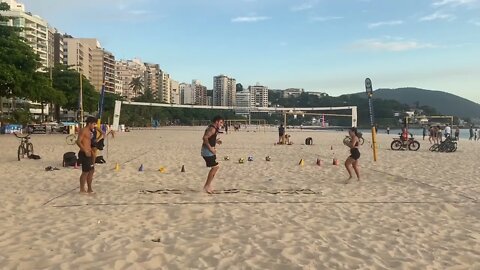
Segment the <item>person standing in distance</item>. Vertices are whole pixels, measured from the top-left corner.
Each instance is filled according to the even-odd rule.
[[[220,116],[215,116],[212,121],[212,123],[207,128],[202,138],[201,155],[205,161],[207,167],[211,168],[208,174],[207,179],[204,186],[204,191],[211,195],[214,192],[211,184],[219,168],[219,164],[216,160],[216,144],[221,145],[222,141],[217,137],[217,135],[224,124],[224,119]]]
[[[285,142],[285,128],[282,123],[278,129],[279,135],[279,139],[278,144],[284,144]]]
[[[96,127],[97,119],[94,117],[88,117],[86,120],[86,126],[80,129],[76,143],[79,146],[80,150],[78,154],[79,161],[82,165],[82,172],[80,178],[80,193],[84,194],[89,193],[91,194],[94,193],[92,187],[94,168],[95,161],[94,160],[95,153],[93,152],[93,148],[95,145],[91,146],[94,141],[92,141],[93,131]],[[87,184],[87,190],[85,190],[85,184]]]

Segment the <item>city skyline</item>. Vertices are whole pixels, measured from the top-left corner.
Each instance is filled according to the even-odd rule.
[[[77,36],[96,38],[119,59],[139,58],[146,62],[158,63],[180,82],[187,82],[197,78],[212,89],[212,78],[219,74],[226,74],[235,78],[246,87],[260,82],[272,89],[303,88],[309,91],[320,91],[335,96],[364,90],[363,82],[366,77],[372,78],[374,88],[416,87],[449,92],[480,103],[480,98],[477,93],[480,83],[480,64],[475,60],[479,58],[480,0],[409,0],[396,3],[376,0],[320,1],[262,0],[212,1],[182,1],[161,3],[149,0],[129,1],[115,1],[111,0],[72,2],[53,0],[36,1],[24,0],[27,10],[39,15],[60,31]]]

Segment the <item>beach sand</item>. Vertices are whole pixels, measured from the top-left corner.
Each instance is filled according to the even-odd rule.
[[[273,145],[278,138],[276,129],[249,129],[220,135],[224,143],[217,150],[221,167],[212,184],[219,194],[207,195],[202,189],[208,170],[199,154],[204,127],[174,127],[117,134],[103,154],[108,163],[97,165],[93,186],[96,195],[82,195],[78,193],[79,169],[61,167],[62,153],[79,149],[65,143],[65,135],[32,135],[35,151],[42,160],[16,160],[17,139],[12,135],[1,135],[0,177],[1,193],[0,269],[410,269],[480,269],[480,142],[460,141],[458,151],[454,153],[430,153],[428,141],[421,141],[422,145],[418,152],[388,150],[392,137],[380,133],[378,161],[373,163],[370,139],[360,148],[362,181],[345,184],[347,176],[343,163],[349,151],[341,142],[346,132],[288,131],[295,145]],[[238,158],[252,156],[255,161],[238,164]],[[302,145],[306,137],[313,137],[314,146]],[[58,171],[44,171],[47,166],[60,167]],[[331,165],[334,157],[339,158],[340,166]],[[314,163],[320,157],[324,162],[320,167]],[[305,166],[298,166],[300,159],[304,159]],[[223,156],[230,156],[230,161],[224,161]],[[113,170],[117,162],[121,170]],[[144,172],[137,171],[142,163]],[[164,173],[159,172],[160,167],[167,169]],[[187,172],[180,172],[183,164]],[[270,155],[271,161],[264,161]]]

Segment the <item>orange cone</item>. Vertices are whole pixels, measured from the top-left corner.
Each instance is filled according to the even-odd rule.
[[[333,161],[333,165],[339,165],[339,163],[338,159],[334,158]]]

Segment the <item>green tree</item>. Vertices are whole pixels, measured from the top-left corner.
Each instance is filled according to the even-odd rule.
[[[58,90],[64,94],[66,98],[66,102],[62,104],[65,109],[72,110],[78,110],[79,106],[80,82],[80,73],[74,70],[68,68],[67,66],[60,65],[53,68],[52,72],[53,82],[53,88]],[[99,99],[99,94],[94,87],[85,76],[82,75],[83,110],[87,112],[96,112]]]
[[[134,97],[137,97],[137,94],[143,90],[144,86],[143,81],[141,76],[135,78],[133,78],[129,85],[132,90],[134,94]]]
[[[31,82],[31,78],[39,67],[39,58],[34,52],[22,39],[18,34],[20,29],[13,27],[0,24],[0,96],[5,97],[11,97],[28,98],[32,94],[26,86]],[[0,3],[0,10],[9,10],[8,4],[4,3]],[[4,21],[7,19],[0,15],[0,21]]]
[[[244,90],[243,85],[241,83],[237,83],[236,86],[236,92],[240,92]]]
[[[156,102],[155,98],[150,88],[147,88],[143,94],[135,98],[134,97],[134,101],[143,102]]]

